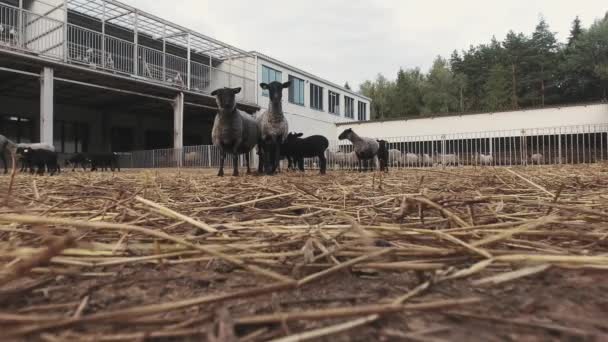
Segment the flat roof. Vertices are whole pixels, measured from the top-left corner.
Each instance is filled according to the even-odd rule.
[[[454,113],[443,113],[425,114],[417,116],[407,117],[393,118],[364,121],[357,121],[336,123],[337,126],[341,126],[361,124],[376,123],[400,121],[409,121],[427,119],[438,119],[450,117],[454,117],[474,115],[495,114],[530,111],[548,109],[556,109],[572,107],[597,105],[608,104],[606,101],[598,101],[594,102],[575,103],[559,105],[539,107],[531,107],[493,112],[474,111],[470,112]]]
[[[335,83],[322,78],[303,70],[281,61],[267,55],[261,53],[257,51],[251,51],[250,53],[260,58],[264,59],[288,69],[290,69],[301,74],[305,75],[305,76],[318,81],[339,89],[346,93],[365,99],[371,102],[372,99],[356,92],[352,90],[349,90]]]

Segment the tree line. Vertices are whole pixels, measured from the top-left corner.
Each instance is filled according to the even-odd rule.
[[[599,101],[608,99],[608,12],[605,17],[584,28],[578,16],[573,22],[567,42],[560,42],[545,20],[541,19],[531,35],[510,31],[502,42],[493,37],[489,43],[471,47],[467,50],[453,52],[449,59],[438,56],[427,74],[418,68],[400,69],[395,80],[389,80],[380,73],[375,80],[369,80],[361,84],[359,92],[372,99],[372,119],[382,119],[417,116],[425,114],[512,110],[516,109],[573,103]]]

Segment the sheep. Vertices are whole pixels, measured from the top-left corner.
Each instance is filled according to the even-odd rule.
[[[194,166],[196,163],[200,158],[199,153],[195,152],[186,152],[184,156],[184,161],[187,166]]]
[[[86,154],[78,153],[66,160],[65,165],[66,167],[70,165],[72,165],[72,171],[73,173],[78,166],[82,167],[83,171],[86,171],[87,158]]]
[[[418,155],[411,153],[406,153],[403,157],[403,164],[407,166],[413,166],[418,164],[419,160],[419,159]],[[426,155],[424,155],[423,158],[428,157],[430,161],[430,156]]]
[[[15,153],[14,152],[15,148],[15,144],[9,139],[2,135],[0,135],[0,159],[2,160],[4,167],[4,174],[8,174],[8,162],[7,155]]]
[[[57,160],[57,153],[49,151],[45,149],[35,149],[19,147],[16,153],[24,158],[30,166],[30,171],[33,175],[34,171],[34,167],[37,167],[37,174],[42,176],[45,172],[45,166],[51,176],[61,171]]]
[[[433,157],[432,157],[428,154],[423,154],[422,157],[422,162],[424,166],[432,166],[433,164]]]
[[[284,83],[275,81],[269,84],[263,83],[259,84],[261,88],[268,91],[270,100],[268,110],[257,117],[257,121],[260,132],[260,141],[259,145],[262,151],[262,161],[260,161],[260,172],[264,167],[266,174],[273,175],[278,168],[281,152],[281,145],[287,138],[289,131],[288,123],[284,115],[282,107],[282,97],[283,89],[291,87],[291,81]]]
[[[327,153],[326,158],[330,164],[334,166],[334,168],[341,167],[343,167],[345,163],[346,159],[346,153],[342,152],[337,152],[328,150]]]
[[[19,149],[45,150],[51,152],[55,152],[55,147],[52,145],[44,143],[17,143],[14,150]],[[20,172],[25,172],[28,168],[32,169],[33,165],[29,164],[27,160],[22,158],[22,166]]]
[[[400,150],[394,149],[392,149],[388,151],[388,159],[390,164],[395,167],[400,165],[399,164],[402,162],[402,158],[403,156]]]
[[[494,160],[492,155],[487,155],[479,153],[476,156],[476,164],[484,166],[492,165],[494,164]]]
[[[437,163],[436,164],[444,166],[457,166],[458,164],[458,157],[454,154],[436,154],[435,157],[437,161]]]
[[[361,137],[356,134],[352,129],[347,129],[339,135],[339,140],[348,140],[353,143],[355,152],[358,160],[359,168],[359,172],[362,172],[363,161],[377,161],[378,157],[378,152],[380,147],[379,143],[375,140],[370,138]]]
[[[305,138],[301,138],[304,133],[289,133],[286,142],[282,145],[281,149],[294,163],[294,168],[296,163],[300,171],[304,171],[304,158],[311,158],[315,157],[319,158],[320,172],[322,175],[326,174],[327,161],[325,155],[325,150],[329,147],[329,143],[328,139],[320,135],[316,135]]]
[[[120,172],[120,168],[118,159],[118,155],[115,153],[98,153],[96,154],[89,154],[87,157],[87,162],[91,164],[91,172],[97,171],[99,166],[100,169],[101,167],[101,171],[107,171],[109,167],[112,172],[114,172],[116,168]]]
[[[253,117],[237,109],[236,94],[240,93],[241,87],[237,88],[223,88],[213,91],[212,95],[216,97],[216,102],[218,106],[218,113],[215,118],[212,133],[212,138],[213,144],[221,150],[219,177],[224,177],[224,163],[227,152],[233,155],[233,176],[239,176],[239,155],[244,154],[246,158],[247,174],[251,174],[249,154],[258,143],[260,135],[258,125]]]
[[[536,164],[539,165],[543,163],[544,162],[544,158],[543,154],[538,153],[536,154],[532,154],[530,157],[530,161],[531,159],[532,164]]]

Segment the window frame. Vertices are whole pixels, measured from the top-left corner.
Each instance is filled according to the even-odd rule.
[[[310,83],[310,108],[319,111],[324,111],[323,106],[324,106],[323,99],[324,88],[320,86],[313,83]],[[316,94],[316,98],[315,100],[315,96]]]
[[[292,75],[288,75],[288,79],[291,83],[289,90],[288,99],[289,97],[289,103],[301,106],[305,106],[305,80],[304,80]],[[295,93],[296,84],[300,85],[298,89],[300,93],[297,98],[301,98],[301,103],[296,101],[296,91]]]
[[[345,107],[344,105],[345,110],[344,115],[347,118],[351,119],[355,119],[355,99],[346,95],[344,96],[345,102]]]
[[[328,104],[329,106],[328,111],[329,113],[334,115],[339,116],[341,115],[340,110],[340,100],[341,94],[333,91],[332,90],[328,90]]]
[[[358,101],[358,121],[367,121],[367,103],[362,101]],[[363,114],[362,111],[362,107],[363,109]]]

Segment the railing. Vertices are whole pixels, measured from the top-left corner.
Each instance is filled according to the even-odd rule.
[[[241,87],[242,90],[237,99],[244,102],[256,103],[255,93],[256,87],[254,79],[246,76],[247,71],[235,66],[227,71],[190,60],[190,73],[188,66],[188,59],[167,53],[142,45],[137,45],[132,42],[103,34],[99,32],[71,24],[66,25],[61,21],[40,15],[4,4],[0,4],[0,48],[7,48],[21,50],[38,55],[113,73],[139,77],[147,81],[164,84],[180,89],[188,89],[189,84],[191,91],[207,94],[220,87]],[[136,48],[138,57],[136,64],[134,58]],[[242,70],[243,75],[233,73]]]
[[[567,126],[562,127],[496,131],[442,135],[433,135],[385,138],[388,143],[389,153],[389,168],[451,167],[472,166],[511,166],[583,164],[608,161],[608,123],[595,125]],[[216,146],[190,146],[179,150],[173,149],[133,152],[121,154],[121,165],[126,168],[168,168],[173,167],[196,168],[218,168],[220,161],[220,151]],[[336,170],[352,170],[358,168],[358,161],[349,142],[331,141],[330,146],[326,153],[328,168]],[[307,158],[305,162],[305,169],[319,169],[318,158]],[[253,151],[250,156],[252,168],[257,166],[257,156]],[[232,159],[229,155],[225,162],[225,167],[231,167]],[[239,162],[242,168],[245,164],[245,158],[241,155]],[[284,160],[281,168],[286,168],[288,164]]]

